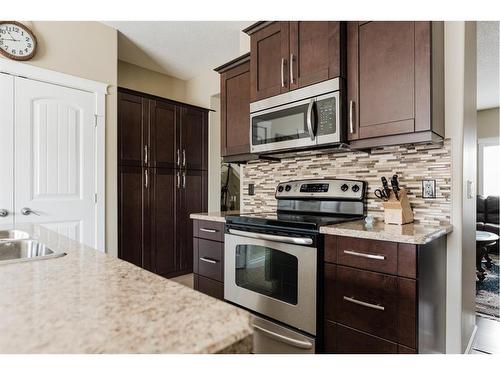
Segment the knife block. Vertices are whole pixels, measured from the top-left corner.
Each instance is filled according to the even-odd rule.
[[[385,224],[396,224],[400,225],[410,223],[414,221],[414,217],[409,200],[407,196],[407,192],[405,188],[401,188],[398,194],[399,199],[397,199],[393,191],[391,191],[389,197],[388,201],[383,203],[385,220]]]

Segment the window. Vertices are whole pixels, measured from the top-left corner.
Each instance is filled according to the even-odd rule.
[[[500,195],[500,170],[498,166],[500,162],[500,146],[497,138],[479,139],[478,156],[479,168],[478,172],[479,184],[479,193],[484,196],[495,195]]]

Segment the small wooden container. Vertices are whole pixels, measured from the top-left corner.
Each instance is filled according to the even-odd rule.
[[[412,211],[407,195],[407,191],[403,187],[398,193],[399,201],[396,197],[393,191],[391,191],[389,196],[389,200],[383,203],[385,219],[385,224],[396,224],[400,225],[410,223],[414,221],[413,211]]]

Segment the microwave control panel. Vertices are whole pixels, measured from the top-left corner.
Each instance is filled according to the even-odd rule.
[[[318,124],[317,135],[325,135],[332,134],[336,132],[336,116],[337,118],[336,109],[336,98],[334,97],[324,99],[316,101],[316,105],[318,120]]]

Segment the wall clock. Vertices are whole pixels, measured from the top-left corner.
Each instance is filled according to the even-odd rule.
[[[28,27],[16,21],[0,21],[0,53],[8,58],[15,60],[29,60],[35,55],[37,46],[36,37]]]

